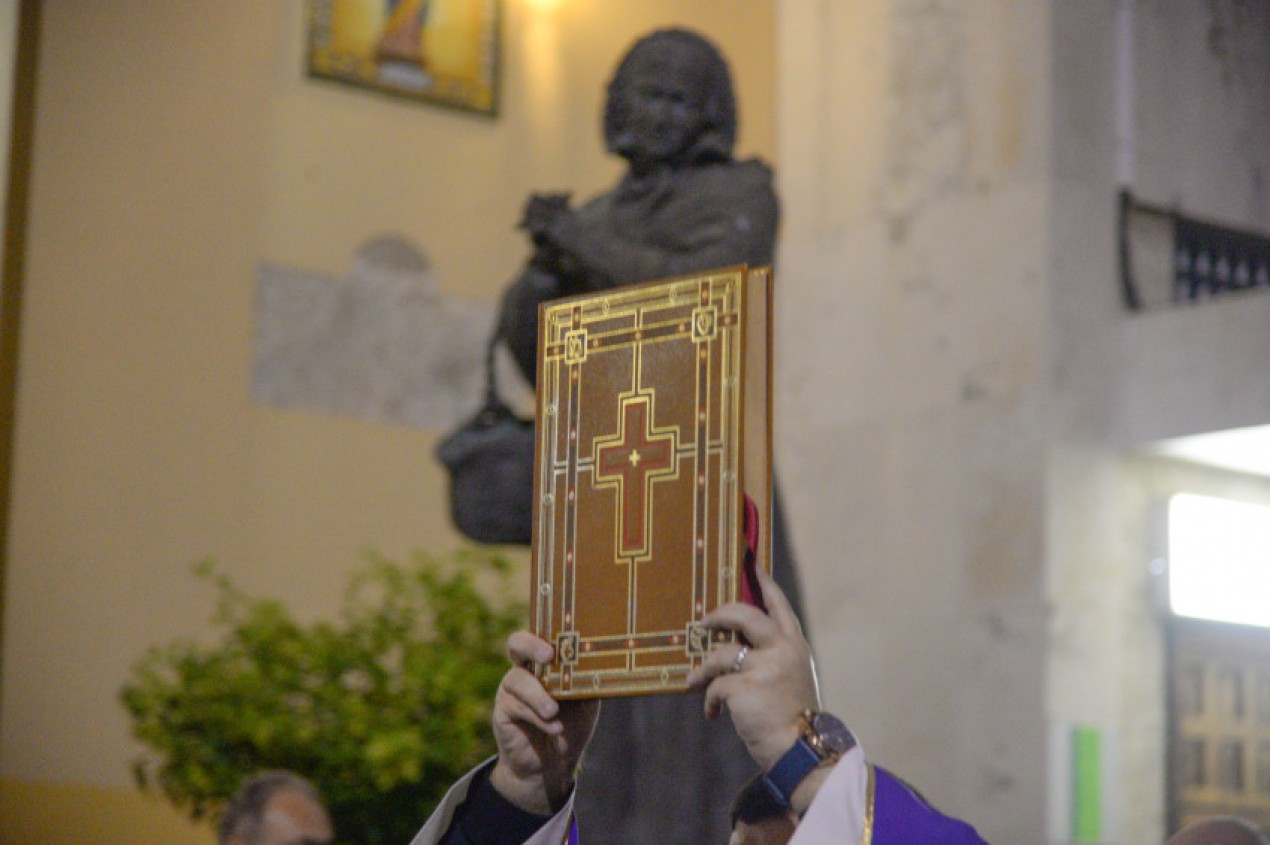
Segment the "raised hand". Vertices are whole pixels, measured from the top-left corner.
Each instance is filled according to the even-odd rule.
[[[528,667],[532,663],[547,663],[554,657],[552,645],[528,631],[517,631],[508,639],[508,652],[514,666],[505,675],[496,694],[492,722],[499,755],[489,782],[507,799],[522,809],[539,814],[551,814],[561,807],[571,791],[578,762],[593,731],[599,710],[598,700],[556,702]]]
[[[735,729],[754,761],[766,771],[799,739],[801,714],[807,709],[820,709],[819,691],[811,651],[794,612],[773,579],[763,571],[758,574],[768,614],[749,604],[733,603],[719,608],[705,616],[703,624],[716,629],[728,629],[741,633],[746,644],[718,646],[688,678],[689,686],[705,689],[706,717],[715,719],[726,705]]]

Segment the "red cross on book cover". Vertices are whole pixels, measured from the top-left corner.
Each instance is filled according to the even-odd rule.
[[[730,634],[708,632],[700,622],[712,608],[744,598],[746,565],[771,569],[771,269],[736,266],[551,301],[540,308],[536,423],[535,516],[532,545],[531,629],[556,646],[555,660],[536,669],[548,689],[560,699],[684,691],[688,672]],[[747,498],[751,522],[751,541],[746,538]]]

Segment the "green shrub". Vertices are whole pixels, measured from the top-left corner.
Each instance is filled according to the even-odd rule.
[[[494,694],[507,665],[504,642],[511,631],[524,625],[524,603],[508,598],[512,566],[496,551],[468,546],[444,560],[418,554],[412,566],[403,566],[375,554],[349,585],[339,623],[299,624],[280,601],[245,596],[209,560],[195,568],[220,594],[213,622],[221,637],[209,646],[185,640],[151,648],[137,663],[120,696],[133,721],[133,733],[149,750],[132,767],[142,790],[160,789],[176,807],[195,819],[216,815],[245,779],[263,769],[286,768],[306,776],[318,787],[334,820],[338,841],[368,845],[408,842],[454,779],[495,750],[488,722]]]

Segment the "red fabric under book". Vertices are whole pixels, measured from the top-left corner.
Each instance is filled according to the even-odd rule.
[[[756,549],[759,543],[759,522],[757,506],[747,494],[744,503],[745,507],[744,518],[744,534],[748,546],[744,561],[744,571],[741,583],[741,601],[767,611],[757,573]]]

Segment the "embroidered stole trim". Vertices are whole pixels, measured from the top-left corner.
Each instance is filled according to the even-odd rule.
[[[867,766],[867,781],[863,824],[863,828],[861,832],[860,845],[871,845],[874,822],[874,804],[876,779],[874,766],[870,762]]]

